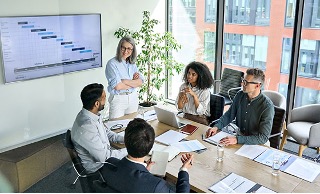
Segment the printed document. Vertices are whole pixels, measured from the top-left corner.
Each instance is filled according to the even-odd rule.
[[[310,182],[313,182],[320,172],[320,165],[315,163],[310,162],[300,158],[297,158],[294,162],[289,165],[284,171],[285,172],[297,177],[298,177]]]
[[[156,141],[163,144],[168,145],[170,145],[176,143],[180,141],[189,135],[183,134],[181,133],[173,130],[169,130],[164,133],[156,137],[155,140]]]
[[[197,140],[192,140],[188,141],[184,141],[173,144],[170,146],[173,146],[179,149],[180,152],[192,152],[194,151],[206,149],[206,147]]]
[[[220,181],[209,187],[209,191],[210,190],[217,193],[244,193],[251,192],[249,193],[258,192],[268,192],[273,193],[275,192],[262,186],[244,177],[238,175],[234,173],[230,173],[229,175],[224,178]]]
[[[247,144],[244,145],[239,149],[235,152],[235,154],[246,157],[250,159],[253,159],[260,155],[261,153],[265,152],[268,148],[263,146],[257,145],[245,145]]]

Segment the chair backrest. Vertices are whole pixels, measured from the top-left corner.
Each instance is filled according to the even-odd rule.
[[[268,97],[270,98],[274,105],[275,106],[282,108],[285,110],[286,110],[286,98],[280,93],[275,91],[267,90],[263,90],[262,93]]]
[[[241,86],[241,78],[244,77],[244,72],[237,70],[226,68],[224,68],[221,80],[220,89],[219,94],[227,98],[229,98],[229,94],[232,100],[236,94],[239,91],[237,90],[233,90],[228,93],[228,91],[232,88],[236,88]]]
[[[282,132],[283,125],[285,118],[285,110],[282,108],[275,106],[274,107],[275,113],[274,115],[272,129],[271,134],[269,138],[270,146],[277,149],[279,148],[281,132]]]
[[[76,151],[74,148],[73,141],[72,143],[71,136],[71,132],[72,131],[68,130],[67,131],[65,134],[65,138],[63,139],[63,143],[64,145],[67,149],[73,164],[76,170],[79,175],[83,175],[87,174],[86,170],[85,169],[82,165],[82,164],[81,160]]]
[[[211,94],[210,97],[210,112],[209,123],[211,123],[215,120],[219,119],[223,114],[224,109],[225,101],[224,97],[217,94]]]

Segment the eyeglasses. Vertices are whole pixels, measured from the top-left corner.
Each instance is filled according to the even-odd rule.
[[[124,51],[128,50],[128,52],[132,52],[133,50],[133,48],[121,46],[121,50]]]
[[[245,87],[246,86],[249,84],[262,84],[259,82],[250,82],[246,80],[243,78],[241,78],[241,81]]]
[[[123,126],[123,124],[116,124],[112,126],[111,125],[110,130],[112,130],[121,129]]]

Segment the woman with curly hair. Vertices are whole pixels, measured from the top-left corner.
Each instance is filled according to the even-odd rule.
[[[210,115],[210,89],[214,82],[213,78],[209,69],[205,64],[195,61],[190,63],[186,66],[185,71],[183,78],[184,83],[180,87],[180,91],[177,97],[176,102],[176,106],[178,110],[184,112],[184,118],[206,125],[208,125],[208,118]]]

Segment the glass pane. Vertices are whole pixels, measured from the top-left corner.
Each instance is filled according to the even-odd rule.
[[[179,42],[182,46],[182,49],[177,53],[172,53],[176,59],[186,65],[191,62],[196,60],[204,63],[208,66],[210,70],[214,71],[215,49],[215,38],[216,6],[217,0],[205,0],[201,1],[191,0],[169,0],[169,18],[168,20],[169,30]],[[178,89],[182,82],[183,73],[169,77],[168,88],[168,98],[174,100],[175,100],[178,94]]]
[[[281,93],[286,97],[288,81],[288,74],[287,74],[290,62],[290,52],[283,52],[287,49],[280,48],[284,43],[286,37],[292,37],[293,32],[292,28],[285,28],[284,23],[285,18],[278,14],[282,12],[284,17],[286,10],[286,1],[264,0],[226,0],[225,11],[225,18],[223,52],[223,68],[230,68],[240,70],[245,72],[247,68],[259,68],[265,71],[266,79],[264,89],[277,91]],[[291,49],[290,41],[286,48]],[[286,54],[284,59],[282,52]]]
[[[298,71],[297,69],[298,76],[296,85],[296,89],[294,107],[297,107],[309,104],[320,104],[320,67],[318,67],[320,56],[319,48],[320,46],[320,19],[318,18],[319,10],[319,0],[305,0],[304,10],[303,15],[303,27],[301,36],[302,38],[300,43],[299,58]]]

